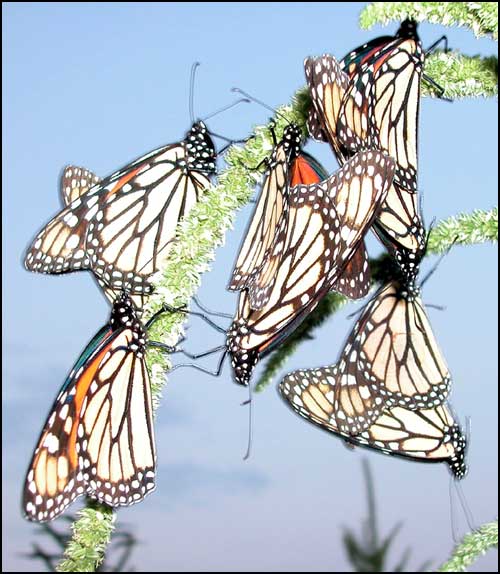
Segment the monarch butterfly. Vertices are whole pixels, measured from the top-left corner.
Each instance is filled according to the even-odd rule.
[[[281,253],[270,253],[276,235],[283,232],[287,222],[290,187],[302,184],[311,185],[327,179],[328,175],[325,170],[312,156],[301,150],[302,137],[299,127],[291,122],[284,130],[282,139],[275,147],[267,163],[267,169],[260,194],[236,261],[231,280],[228,286],[228,290],[240,290],[247,289],[250,307],[257,310],[263,308],[269,299],[270,285],[262,280],[263,276],[259,272],[263,264],[267,266],[267,278],[277,270]],[[354,299],[362,297],[368,292],[370,281],[367,258],[360,252],[347,267],[335,288]]]
[[[438,347],[419,294],[419,288],[403,281],[393,280],[384,285],[367,304],[349,336],[337,366],[338,378],[335,388],[333,404],[338,420],[338,428],[344,433],[357,434],[371,426],[378,417],[388,408],[399,406],[412,410],[436,407],[444,402],[449,392],[451,383],[449,371]]]
[[[167,257],[176,233],[177,223],[187,214],[210,185],[210,179],[216,170],[216,154],[213,142],[204,123],[200,121],[194,123],[183,141],[161,147],[137,159],[98,183],[82,194],[67,192],[65,183],[63,197],[73,200],[39,232],[26,254],[25,265],[28,270],[46,273],[63,273],[90,268],[99,280],[115,291],[125,291],[136,294],[149,293],[152,289],[149,279],[161,266]]]
[[[227,347],[231,355],[235,382],[248,386],[252,371],[258,359],[280,343],[316,306],[320,300],[338,281],[348,263],[353,256],[387,192],[393,176],[394,161],[380,152],[361,152],[348,161],[339,171],[320,183],[309,185],[297,185],[289,190],[289,212],[285,224],[280,226],[272,244],[271,257],[267,258],[257,272],[255,281],[268,286],[269,296],[265,305],[257,310],[251,308],[248,294],[244,290],[240,295],[237,313],[228,332]],[[275,266],[272,257],[279,255],[279,266]]]
[[[239,291],[248,287],[266,257],[267,257],[278,226],[283,224],[283,215],[288,209],[289,182],[294,179],[301,179],[303,170],[306,177],[316,181],[324,179],[321,166],[316,169],[310,168],[305,158],[302,160],[300,153],[302,136],[299,127],[292,123],[285,128],[282,139],[275,147],[270,157],[267,161],[267,169],[261,191],[237,258],[228,289]],[[252,305],[258,306],[258,301],[252,301]]]
[[[375,223],[374,230],[390,249],[421,249],[425,240],[425,232],[420,216],[416,193],[417,189],[417,127],[420,93],[420,83],[423,69],[424,55],[414,22],[408,20],[403,23],[395,36],[383,36],[354,50],[339,63],[333,56],[325,55],[320,58],[308,58],[305,62],[305,71],[313,102],[313,110],[309,118],[309,129],[317,138],[329,141],[341,164],[353,153],[365,149],[378,149],[394,157],[396,161],[394,183]]]
[[[137,317],[135,308],[127,294],[121,294],[113,305],[110,321],[91,340],[72,369],[58,395],[44,426],[27,473],[23,497],[23,509],[28,520],[44,522],[59,516],[75,498],[84,494],[111,506],[130,505],[141,500],[155,488],[156,457],[152,413],[150,381],[145,361],[146,332]]]
[[[296,371],[289,374],[280,382],[279,391],[286,404],[308,421],[323,429],[341,437],[350,445],[367,447],[388,454],[424,462],[446,462],[457,480],[463,478],[468,470],[465,461],[466,449],[466,440],[449,407],[445,404],[418,410],[411,410],[402,406],[395,406],[385,411],[366,429],[354,436],[341,429],[339,413],[333,404],[342,375],[337,364],[330,367],[318,369]]]

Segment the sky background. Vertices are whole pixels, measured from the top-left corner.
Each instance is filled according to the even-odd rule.
[[[73,364],[87,342],[108,318],[108,306],[87,272],[56,277],[29,273],[21,267],[25,250],[35,232],[59,210],[58,177],[64,164],[84,165],[102,177],[148,150],[181,139],[189,126],[188,100],[190,66],[201,60],[195,95],[195,114],[202,117],[231,101],[230,87],[239,86],[274,107],[286,102],[303,83],[303,57],[330,52],[339,57],[376,35],[395,32],[396,26],[363,31],[358,28],[358,14],[365,3],[189,3],[3,3],[3,273],[3,571],[39,571],[43,564],[25,558],[33,542],[43,543],[39,528],[21,518],[20,500],[25,471],[49,407]],[[232,384],[227,364],[220,380],[182,369],[172,375],[156,420],[158,479],[156,492],[139,505],[118,512],[118,524],[125,523],[140,542],[131,561],[138,571],[343,571],[350,568],[341,540],[344,526],[360,533],[367,510],[361,460],[367,457],[374,475],[381,536],[402,522],[390,564],[394,565],[406,547],[412,548],[411,571],[428,558],[438,564],[448,556],[453,545],[450,524],[449,474],[444,466],[411,463],[358,449],[351,453],[337,440],[301,420],[285,407],[273,387],[255,398],[253,455],[243,462],[247,436],[246,390]],[[454,249],[425,287],[424,302],[447,306],[444,312],[429,309],[430,320],[454,378],[452,404],[462,419],[471,416],[470,472],[462,487],[477,525],[497,517],[497,343],[497,247],[487,245]],[[424,99],[421,106],[419,179],[426,222],[477,208],[490,209],[497,201],[497,102],[480,99],[450,103]],[[210,272],[205,274],[199,296],[208,306],[232,313],[237,296],[224,291],[250,210],[242,209]],[[352,323],[346,316],[360,307],[352,303],[315,333],[315,340],[303,344],[282,372],[334,363]],[[210,129],[234,138],[245,137],[255,123],[266,123],[269,113],[256,105],[245,105],[210,120]],[[495,54],[497,44],[462,30],[423,25],[419,29],[425,47],[446,32],[451,46],[470,54]],[[222,343],[221,336],[194,319],[186,346],[197,352]],[[308,147],[331,172],[336,168],[329,146],[316,144]],[[497,571],[497,554],[491,553],[472,568],[476,571]],[[456,530],[463,534],[467,528],[456,494],[453,504]],[[369,241],[372,255],[379,250],[375,241]]]

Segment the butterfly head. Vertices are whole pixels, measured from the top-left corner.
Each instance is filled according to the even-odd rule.
[[[459,426],[455,424],[449,430],[447,437],[452,444],[454,449],[454,455],[449,459],[448,463],[453,474],[456,479],[459,480],[465,477],[468,471],[466,461],[467,441]]]
[[[248,328],[244,319],[240,319],[235,321],[228,332],[227,341],[227,348],[231,356],[231,361],[233,373],[233,379],[235,383],[245,386],[249,385],[252,373],[258,361],[258,352],[254,349],[247,349],[241,345],[248,332]]]
[[[411,39],[418,40],[417,26],[418,26],[417,22],[411,19],[405,19],[401,24],[396,34],[396,37],[406,39]]]
[[[420,265],[423,256],[422,252],[401,248],[395,250],[395,256],[400,276],[403,283],[408,286],[413,286],[413,289],[417,289],[416,284],[417,278],[419,273]]]
[[[123,328],[131,328],[133,340],[131,343],[132,350],[142,353],[144,351],[146,342],[146,334],[138,317],[136,307],[128,293],[122,292],[114,301],[111,314],[110,324],[113,331]]]
[[[215,173],[216,169],[216,153],[214,143],[206,126],[203,121],[199,120],[193,124],[191,128],[187,133],[185,139],[185,144],[191,168],[210,173]]]

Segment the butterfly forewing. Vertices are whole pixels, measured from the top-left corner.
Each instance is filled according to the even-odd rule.
[[[321,141],[325,138],[329,141],[340,163],[344,162],[346,158],[337,136],[337,126],[338,120],[349,84],[349,78],[342,70],[337,60],[332,56],[326,54],[318,58],[307,58],[304,63],[305,74],[312,100],[312,106],[308,118],[308,128],[312,137]]]
[[[23,507],[27,518],[42,522],[55,518],[79,495],[85,492],[86,488],[81,469],[76,445],[77,441],[77,429],[79,414],[79,407],[77,403],[75,379],[82,371],[85,364],[98,354],[99,348],[106,344],[111,335],[111,329],[107,327],[101,329],[87,346],[75,365],[58,395],[47,419],[34,452],[26,478],[23,496]]]
[[[342,109],[338,117],[337,134],[344,146],[352,151],[375,148],[387,153],[396,159],[397,163],[394,179],[395,183],[407,191],[417,192],[417,128],[420,93],[420,83],[424,58],[420,41],[415,38],[393,38],[391,41],[374,48],[357,65],[347,64],[345,70],[349,70],[350,86],[346,92]],[[364,136],[356,129],[357,123],[352,114],[352,102],[356,102],[366,116],[367,130]]]
[[[287,232],[290,225],[289,213],[290,194],[287,190],[287,197],[286,206],[278,223],[272,234],[271,243],[260,267],[254,272],[247,285],[250,307],[256,310],[262,309],[268,303],[274,282],[275,276],[281,263]],[[304,152],[300,152],[292,162],[290,172],[290,186],[315,184],[327,179],[328,175],[322,166],[311,156]]]
[[[288,199],[289,159],[284,140],[276,148],[271,157],[258,200],[243,242],[240,249],[228,288],[232,290],[241,290],[245,288],[255,272],[259,269],[268,254],[269,247],[274,239],[278,225],[282,224],[284,214],[288,207]]]
[[[143,357],[130,351],[132,345],[136,344],[133,331],[125,330],[114,342],[112,347],[106,350],[93,379],[94,391],[88,395],[82,409],[78,431],[81,457],[89,495],[112,506],[128,505],[140,500],[154,488],[155,461],[156,457],[155,451],[149,378]]]

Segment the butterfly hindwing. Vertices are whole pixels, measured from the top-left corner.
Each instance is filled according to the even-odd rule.
[[[362,241],[352,257],[345,267],[339,279],[334,286],[334,290],[350,299],[360,299],[366,296],[370,290],[371,282],[371,276],[365,242]]]
[[[60,188],[62,204],[66,206],[70,204],[75,200],[86,194],[90,189],[92,187],[101,181],[101,178],[85,168],[71,165],[65,167],[61,176]]]
[[[279,391],[286,403],[297,413],[311,423],[342,438],[351,445],[367,447],[388,454],[425,462],[446,462],[457,479],[463,478],[468,470],[465,463],[466,442],[460,427],[455,421],[449,407],[445,404],[430,408],[414,411],[399,406],[388,409],[378,416],[367,429],[356,435],[352,435],[342,429],[340,422],[344,420],[335,407],[334,400],[340,376],[337,365],[316,369],[296,371],[287,375],[279,385]]]

